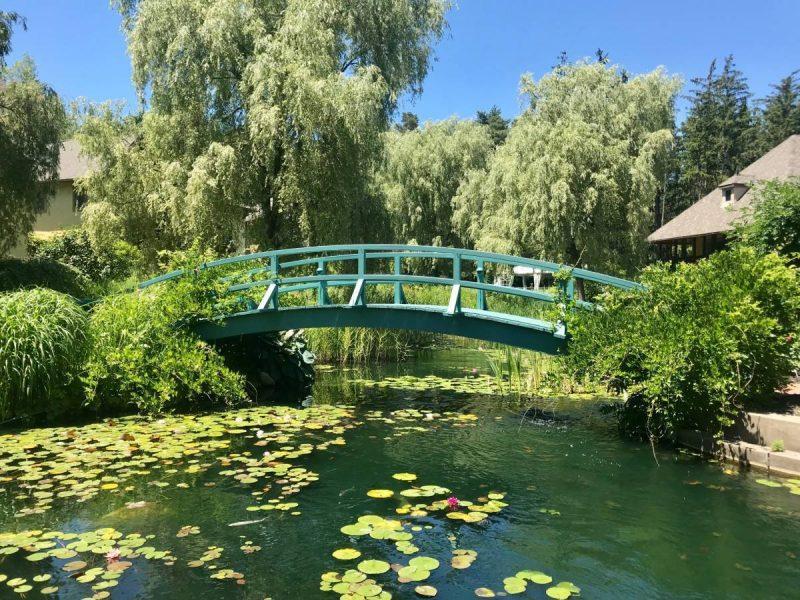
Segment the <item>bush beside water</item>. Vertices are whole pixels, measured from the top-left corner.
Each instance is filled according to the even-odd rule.
[[[755,400],[771,395],[788,380],[797,362],[797,337],[800,324],[800,284],[795,270],[777,254],[761,255],[751,248],[741,247],[715,254],[695,264],[679,264],[674,269],[662,264],[646,268],[641,279],[648,289],[644,292],[615,290],[604,297],[602,309],[591,312],[576,311],[570,322],[572,341],[563,365],[575,381],[587,376],[626,396],[621,422],[624,432],[647,439],[673,438],[679,429],[700,429],[718,434],[733,422],[737,412]]]
[[[83,378],[87,405],[99,413],[112,414],[134,410],[142,413],[155,414],[170,410],[202,407],[216,404],[229,405],[246,400],[244,377],[228,368],[223,359],[212,346],[199,339],[192,331],[192,325],[198,319],[212,316],[207,287],[193,277],[186,277],[137,293],[110,297],[95,307],[90,323],[91,349]]]
[[[87,314],[70,296],[52,290],[34,289],[0,294],[0,420],[5,421],[16,417],[41,414],[56,415],[78,408],[81,395],[79,375],[84,362],[87,345]]]

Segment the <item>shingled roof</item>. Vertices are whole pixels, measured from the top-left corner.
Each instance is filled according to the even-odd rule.
[[[92,161],[86,156],[81,154],[81,148],[77,140],[71,139],[63,142],[60,150],[59,163],[59,172],[58,181],[71,181],[86,174],[92,166]]]
[[[788,138],[737,174],[727,179],[711,192],[654,232],[647,238],[649,242],[661,242],[724,232],[730,230],[733,224],[741,215],[743,209],[751,204],[754,194],[750,188],[757,182],[772,179],[787,179],[800,176],[800,135],[793,135]],[[747,186],[747,191],[737,199],[725,202],[723,189],[740,185]]]

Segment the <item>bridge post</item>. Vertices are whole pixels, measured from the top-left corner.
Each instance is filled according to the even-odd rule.
[[[270,269],[273,273],[274,289],[270,302],[272,308],[276,310],[279,309],[279,282],[280,278],[279,273],[280,266],[278,254],[272,254],[270,262]]]
[[[565,336],[567,332],[566,323],[566,313],[574,298],[575,288],[575,277],[570,276],[568,280],[559,282],[560,291],[563,295],[564,301],[561,318],[559,320],[556,327],[558,333]]]
[[[451,295],[447,312],[448,315],[453,315],[461,312],[461,255],[457,252],[452,255],[453,265],[453,276],[454,284],[451,291]]]
[[[320,306],[327,306],[330,302],[327,291],[327,282],[321,280],[318,284],[318,293],[317,304]],[[326,275],[326,264],[324,260],[319,260],[315,275],[320,276]]]
[[[394,304],[406,304],[406,299],[403,290],[402,285],[400,281],[396,281],[394,285]],[[394,275],[398,276],[402,275],[401,256],[398,254],[394,256]]]
[[[486,299],[486,295],[484,290],[477,290],[477,308],[480,310],[488,310],[488,305]],[[478,260],[477,263],[476,278],[478,283],[485,283],[485,277],[484,260]]]

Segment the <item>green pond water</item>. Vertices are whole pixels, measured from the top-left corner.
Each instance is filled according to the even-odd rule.
[[[84,426],[9,432],[0,437],[0,597],[82,598],[259,599],[417,598],[416,586],[436,587],[438,598],[472,598],[479,587],[504,595],[504,580],[522,571],[541,572],[505,582],[518,598],[565,597],[578,590],[582,598],[800,598],[800,498],[797,483],[767,479],[763,473],[739,473],[683,452],[657,451],[657,465],[650,447],[621,440],[598,402],[573,400],[524,402],[498,395],[479,352],[451,351],[367,371],[330,369],[321,373],[312,400],[210,415],[175,416],[152,422],[125,419]],[[340,561],[331,554],[344,548],[361,552],[359,557]],[[445,506],[450,497],[459,499],[458,508]]]

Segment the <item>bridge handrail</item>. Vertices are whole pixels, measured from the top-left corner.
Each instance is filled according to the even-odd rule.
[[[555,273],[564,269],[569,270],[572,279],[580,279],[623,289],[643,289],[642,284],[613,276],[542,260],[482,251],[430,246],[387,244],[362,244],[358,245],[335,245],[272,250],[219,259],[204,264],[199,268],[207,269],[258,260],[269,259],[272,265],[277,263],[280,269],[313,264],[326,265],[331,262],[393,258],[434,258],[449,259],[459,263],[459,269],[461,261],[470,261],[478,263],[478,268],[482,268],[481,262],[517,266],[527,266],[547,272]],[[167,273],[140,283],[138,288],[142,289],[161,282],[171,280],[186,274],[185,270],[180,269]],[[318,256],[283,263],[280,258],[307,254],[322,254]],[[269,270],[269,266],[251,270],[250,275]],[[348,253],[333,255],[323,254],[328,252]],[[459,277],[459,283],[466,284],[468,280],[464,280]],[[497,286],[507,290],[506,286]]]

